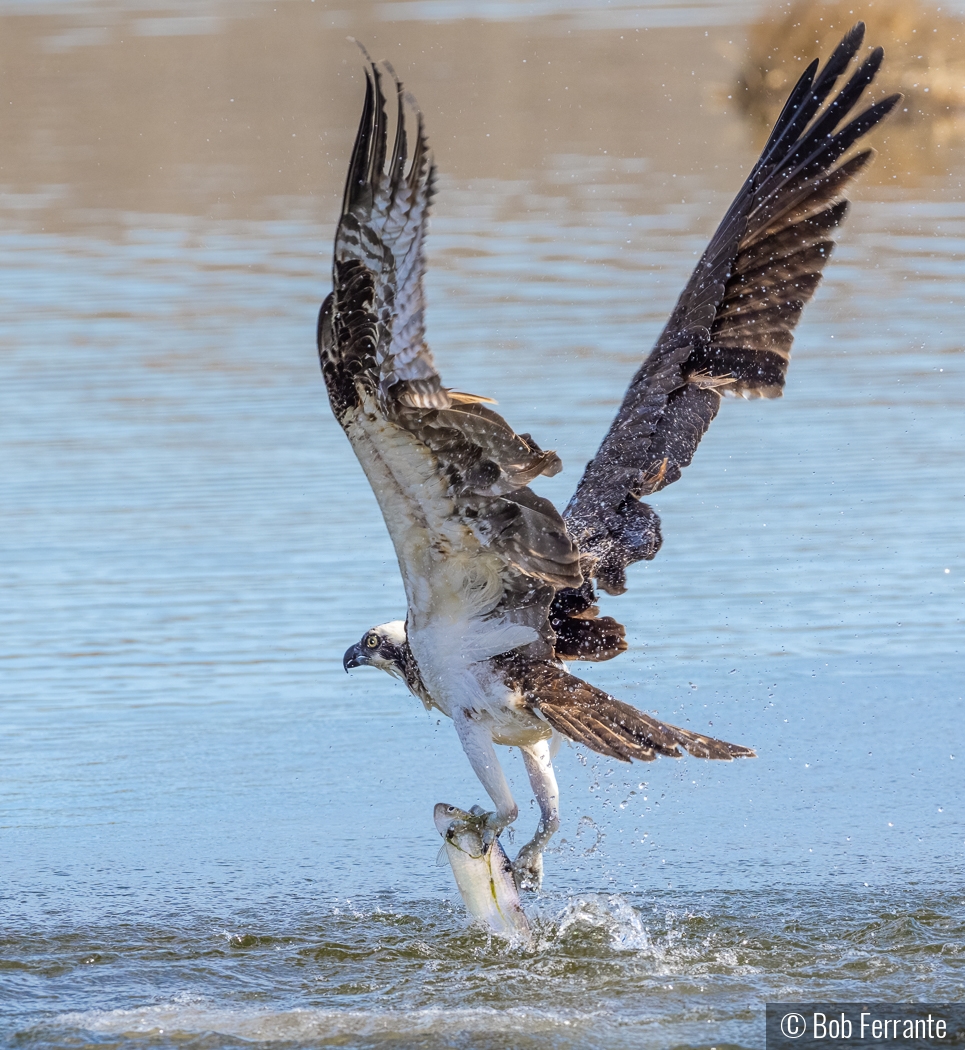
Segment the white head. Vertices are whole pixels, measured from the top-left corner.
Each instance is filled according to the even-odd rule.
[[[346,671],[359,666],[373,666],[383,670],[396,678],[404,678],[405,660],[405,652],[407,641],[404,621],[396,620],[372,628],[365,633],[360,641],[346,651],[343,658],[343,666]]]

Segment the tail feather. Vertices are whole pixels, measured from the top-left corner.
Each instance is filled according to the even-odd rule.
[[[519,686],[533,709],[561,734],[603,755],[622,761],[652,761],[658,755],[680,758],[683,750],[695,757],[728,761],[738,757],[756,757],[754,750],[661,722],[546,661],[520,668]]]
[[[651,752],[643,754],[643,749],[632,746],[611,734],[609,740],[600,734],[590,720],[582,720],[570,718],[565,710],[553,705],[540,708],[540,712],[554,729],[575,742],[582,743],[598,753],[629,763],[632,759],[651,760],[656,756]]]

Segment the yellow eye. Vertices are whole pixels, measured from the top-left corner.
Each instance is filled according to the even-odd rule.
[[[366,647],[372,649],[377,648],[379,644],[379,637],[373,634],[369,634],[366,638],[365,643]]]

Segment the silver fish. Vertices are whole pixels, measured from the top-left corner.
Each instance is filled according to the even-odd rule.
[[[440,802],[434,809],[434,824],[445,841],[439,856],[449,860],[460,894],[471,917],[489,928],[492,932],[513,942],[528,944],[532,942],[532,931],[520,903],[511,863],[497,837],[485,846],[481,833],[473,823],[473,814]]]

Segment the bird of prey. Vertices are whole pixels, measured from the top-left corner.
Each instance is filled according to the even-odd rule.
[[[564,660],[608,660],[627,648],[622,624],[597,612],[595,586],[613,595],[626,591],[626,566],[655,556],[661,542],[658,516],[643,499],[678,479],[726,395],[778,398],[785,382],[793,329],[817,286],[847,208],[846,187],[871,159],[871,149],[841,159],[901,98],[894,95],[851,115],[882,62],[882,49],[872,50],[837,93],[833,90],[863,42],[864,26],[858,22],[820,70],[816,59],[799,79],[753,168],[698,263],[655,346],[634,375],[617,414],[563,514],[528,486],[535,478],[561,470],[559,457],[513,429],[491,407],[491,400],[444,387],[425,340],[424,245],[435,172],[420,113],[390,68],[367,61],[364,105],[349,168],[334,247],[333,288],[320,309],[316,339],[330,404],[374,490],[397,554],[407,601],[406,619],[371,628],[344,656],[344,668],[373,665],[401,679],[423,704],[452,718],[461,745],[496,809],[471,818],[489,841],[517,818],[517,808],[492,745],[519,746],[541,814],[537,830],[513,863],[521,887],[540,887],[543,849],[559,824],[559,795],[551,760],[562,736],[612,759],[650,761],[658,755],[725,759],[754,756],[753,750],[663,723],[567,672]],[[394,87],[394,119],[382,86]]]

